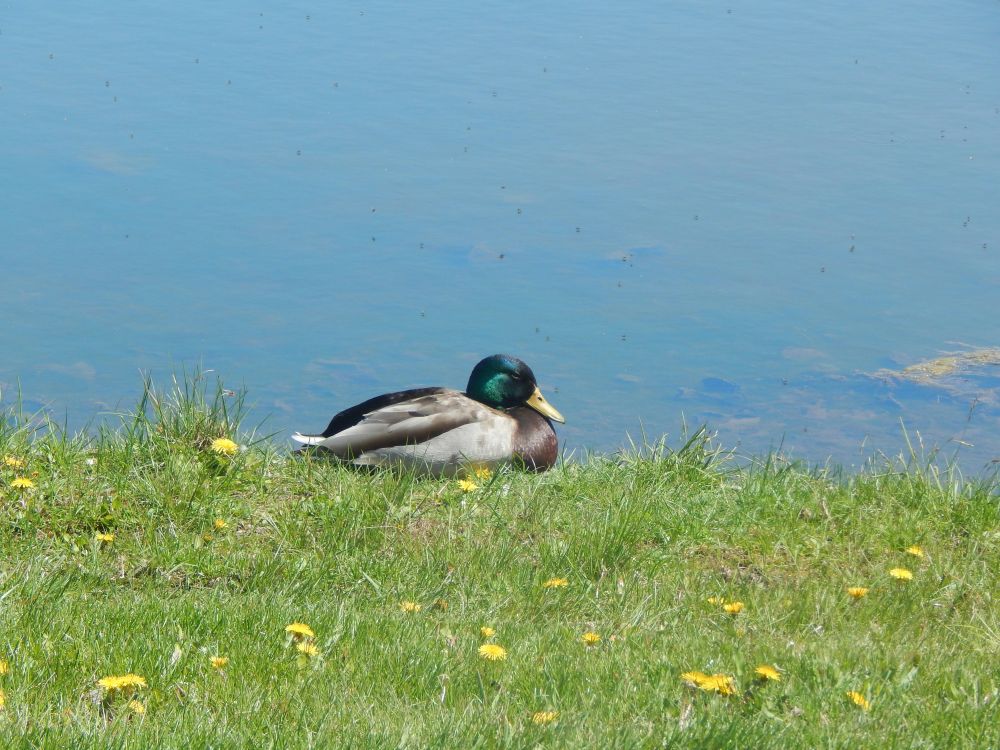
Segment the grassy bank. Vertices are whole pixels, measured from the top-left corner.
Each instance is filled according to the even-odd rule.
[[[502,472],[464,488],[455,481],[360,474],[326,462],[292,457],[238,430],[239,401],[188,386],[166,396],[151,395],[115,429],[71,439],[12,416],[0,431],[0,656],[1,742],[5,747],[663,747],[996,747],[1000,741],[1000,587],[1000,511],[994,482],[958,483],[929,469],[889,467],[842,479],[772,460],[737,469],[697,435],[683,448],[595,459],[538,476]],[[135,687],[100,687],[99,679],[130,674],[143,678]],[[307,625],[313,636],[285,632],[292,622]],[[761,665],[774,666],[778,681],[754,673]],[[891,577],[894,567],[912,572],[910,581]],[[244,447],[233,452],[218,438],[232,438]],[[869,589],[856,599],[848,587]]]

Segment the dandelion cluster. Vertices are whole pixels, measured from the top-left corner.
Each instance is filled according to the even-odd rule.
[[[285,627],[285,632],[289,634],[293,640],[297,642],[315,637],[315,633],[307,624],[300,622],[293,622]]]
[[[303,655],[304,660],[314,657],[319,656],[320,652],[314,642],[315,634],[310,626],[302,622],[293,622],[285,627],[285,631],[290,637],[290,644],[293,644],[296,650]]]

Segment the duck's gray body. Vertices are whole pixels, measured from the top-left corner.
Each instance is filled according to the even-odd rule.
[[[551,467],[557,458],[557,440],[551,424],[534,410],[522,406],[506,411],[491,408],[456,390],[430,388],[399,392],[376,398],[338,414],[321,435],[292,435],[298,442],[328,451],[336,457],[361,466],[400,466],[437,476],[453,476],[464,468],[496,468],[515,459],[531,470],[541,471]]]
[[[420,388],[381,395],[338,413],[321,434],[311,435],[294,434],[292,439],[359,466],[402,466],[419,472],[449,477],[469,468],[495,468],[506,463],[514,463],[535,471],[544,471],[554,465],[558,450],[556,435],[549,418],[563,421],[562,416],[541,395],[532,372],[522,361],[508,355],[494,355],[481,361],[473,371],[467,392],[443,388]]]

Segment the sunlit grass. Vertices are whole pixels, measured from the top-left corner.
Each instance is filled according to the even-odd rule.
[[[1000,738],[1000,606],[1000,515],[995,482],[961,481],[946,470],[888,464],[848,478],[789,464],[774,456],[738,467],[697,432],[680,450],[658,446],[563,466],[540,477],[504,471],[460,482],[354,472],[316,458],[298,458],[240,429],[242,395],[210,390],[196,377],[181,380],[164,394],[148,389],[137,409],[94,437],[70,436],[33,417],[10,413],[0,427],[0,697],[0,739],[5,747],[432,747],[529,746],[600,747],[996,746]]]

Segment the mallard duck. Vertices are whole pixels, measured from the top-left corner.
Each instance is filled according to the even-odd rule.
[[[508,462],[535,471],[544,471],[553,466],[557,456],[557,438],[550,420],[565,422],[564,418],[541,394],[532,370],[521,360],[510,355],[498,354],[482,359],[472,370],[465,392],[439,387],[412,389],[380,395],[337,413],[322,433],[313,435],[293,434],[292,438],[306,447],[311,446],[331,452],[336,457],[360,466],[403,466],[434,475],[452,476],[464,469],[493,468]]]

